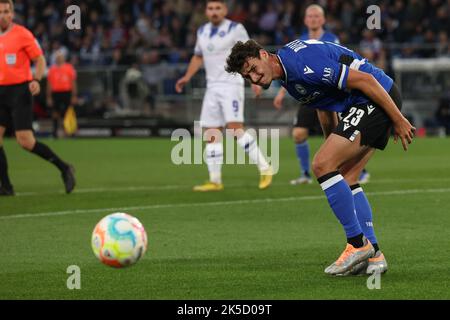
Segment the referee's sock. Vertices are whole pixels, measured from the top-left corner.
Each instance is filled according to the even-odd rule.
[[[64,171],[68,169],[68,165],[64,162],[46,145],[37,141],[36,141],[35,145],[31,151],[33,153],[50,162],[56,166],[60,171]]]
[[[9,179],[8,170],[8,165],[6,155],[3,146],[0,146],[0,178],[1,186],[5,188],[10,188],[12,187],[11,183]]]
[[[335,171],[318,178],[318,181],[326,195],[328,202],[334,213],[344,228],[347,236],[347,242],[354,246],[356,248],[364,246],[362,235],[363,237],[363,232],[361,228],[355,212],[355,206],[352,193],[350,187],[339,172]]]

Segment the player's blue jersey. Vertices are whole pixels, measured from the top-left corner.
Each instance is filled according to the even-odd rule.
[[[297,100],[302,104],[309,107],[325,110],[340,112],[344,112],[352,105],[365,103],[370,100],[360,91],[346,89],[346,85],[349,69],[353,69],[372,74],[384,89],[389,92],[394,81],[380,69],[374,66],[358,54],[351,50],[334,43],[315,40],[304,41],[296,40],[279,49],[278,56],[284,69],[286,78],[281,81],[281,85]]]
[[[321,41],[325,41],[332,42],[338,44],[340,44],[340,42],[337,36],[334,34],[330,32],[325,31],[318,40]],[[307,32],[305,32],[300,35],[299,40],[309,40],[309,33]]]

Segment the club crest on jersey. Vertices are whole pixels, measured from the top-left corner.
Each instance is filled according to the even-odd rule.
[[[221,36],[223,38],[226,34],[226,32],[222,30],[222,32],[221,30],[218,34],[220,38]]]
[[[300,93],[301,95],[305,95],[307,94],[307,90],[301,85],[300,84],[296,84],[295,87],[296,91]]]
[[[17,57],[16,59],[16,54],[6,54],[5,56],[6,60],[6,64],[9,65],[15,65],[16,63]]]

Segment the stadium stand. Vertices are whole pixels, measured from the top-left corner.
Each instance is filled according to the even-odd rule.
[[[49,63],[53,63],[57,49],[66,52],[79,73],[80,101],[77,111],[82,120],[79,126],[95,127],[99,120],[118,119],[133,124],[136,116],[155,119],[161,119],[176,126],[188,126],[198,114],[200,101],[204,88],[204,81],[201,73],[187,89],[184,95],[178,97],[174,91],[175,80],[182,74],[192,53],[195,41],[196,29],[205,22],[203,0],[126,0],[108,1],[104,0],[62,1],[40,0],[31,1],[15,0],[16,20],[34,31],[45,53]],[[394,68],[394,62],[406,59],[438,59],[448,64],[450,57],[450,48],[448,39],[450,2],[443,0],[422,1],[418,0],[387,0],[377,1],[359,0],[283,1],[229,0],[229,18],[244,24],[251,37],[266,46],[274,49],[296,38],[303,30],[303,9],[313,2],[318,3],[326,9],[328,29],[339,36],[342,43],[358,51],[366,57],[387,70],[390,75],[399,77],[402,70]],[[246,116],[250,125],[290,125],[294,110],[278,113],[270,107],[270,99],[276,89],[266,92],[260,101],[249,101]],[[408,111],[415,122],[421,126],[429,123],[443,97],[429,94],[419,81],[401,89],[408,99],[409,92],[419,95],[423,92],[427,100],[426,106],[419,101],[413,101]],[[79,4],[83,20],[81,30],[70,31],[65,28],[65,8],[71,4]],[[381,30],[368,30],[365,23],[369,15],[365,9],[372,4],[377,4],[381,10]],[[446,92],[450,88],[449,71],[437,70],[439,82]],[[133,85],[124,82],[131,65],[139,75],[139,83],[132,89]],[[45,118],[45,98],[37,99],[36,115]],[[420,78],[427,79],[420,67],[415,74]],[[98,118],[90,122],[89,118]]]

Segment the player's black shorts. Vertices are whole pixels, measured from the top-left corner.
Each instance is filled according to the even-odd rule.
[[[58,112],[62,115],[65,115],[64,114],[71,103],[71,99],[72,95],[71,91],[67,91],[69,92],[54,92],[52,93],[53,105],[53,110]]]
[[[307,107],[302,105],[300,105],[295,119],[294,120],[294,127],[297,127],[306,128],[313,131],[317,133],[321,132],[321,127],[318,118],[316,109]]]
[[[26,83],[14,85],[0,86],[0,126],[9,128],[15,131],[20,130],[31,130],[33,117],[32,108],[32,96],[29,90],[29,85],[27,81]]]
[[[355,105],[351,107],[345,112],[340,115],[338,125],[333,132],[354,142],[359,133],[361,136],[361,145],[367,145],[382,150],[385,148],[391,135],[392,123],[389,117],[383,109],[378,105],[372,102],[370,102],[363,104]],[[395,82],[389,92],[389,94],[400,111],[403,103],[400,92]]]

